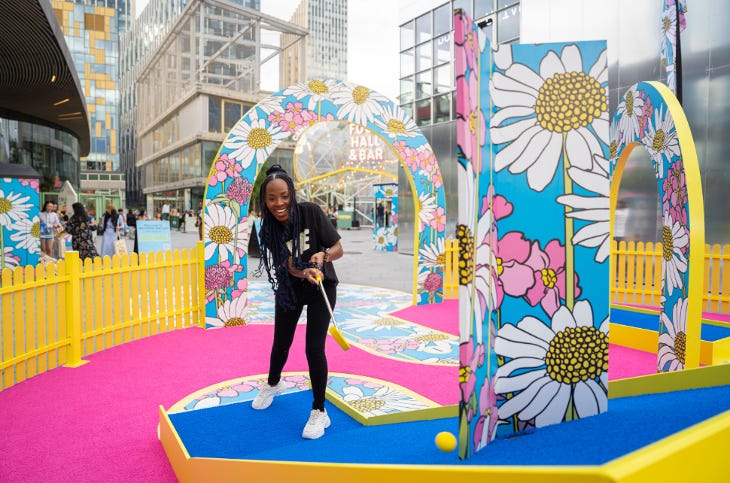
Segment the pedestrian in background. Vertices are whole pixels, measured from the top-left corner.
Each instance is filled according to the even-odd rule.
[[[105,212],[99,225],[99,231],[103,236],[101,252],[101,256],[112,256],[115,254],[114,243],[117,239],[124,225],[118,212],[112,204],[108,204]]]
[[[81,260],[97,257],[98,253],[94,244],[93,235],[93,230],[89,216],[82,203],[77,202],[72,204],[73,214],[70,218],[67,225],[67,230],[71,237],[72,249],[78,252]]]

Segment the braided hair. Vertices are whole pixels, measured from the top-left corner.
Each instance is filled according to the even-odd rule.
[[[262,214],[262,223],[260,231],[260,251],[261,255],[257,275],[262,272],[262,265],[266,270],[268,279],[276,295],[276,301],[286,308],[294,308],[296,304],[296,296],[294,292],[288,266],[288,260],[291,255],[293,267],[299,270],[313,266],[309,263],[302,260],[299,234],[301,230],[299,211],[295,195],[296,191],[292,179],[280,165],[274,164],[266,172],[266,176],[260,188],[259,197],[260,210]],[[266,191],[268,184],[275,179],[281,179],[287,184],[290,195],[287,224],[283,224],[275,218],[266,205]],[[292,247],[290,252],[286,242],[292,240]]]

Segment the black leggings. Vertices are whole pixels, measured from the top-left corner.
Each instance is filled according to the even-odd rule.
[[[306,286],[297,280],[293,280],[298,303],[295,309],[289,309],[282,307],[279,303],[275,303],[275,322],[274,337],[271,351],[268,383],[275,386],[280,380],[282,370],[287,360],[299,318],[304,305],[308,306],[307,312],[306,341],[305,351],[309,368],[309,373],[313,394],[313,399],[312,409],[324,410],[325,394],[328,376],[328,369],[325,348],[326,337],[329,324],[330,316],[319,288],[305,281]],[[333,310],[336,302],[336,285],[325,282],[324,287]]]

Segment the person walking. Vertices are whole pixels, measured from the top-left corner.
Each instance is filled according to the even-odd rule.
[[[281,376],[303,307],[307,304],[306,344],[305,349],[313,395],[312,408],[301,436],[306,439],[315,439],[324,435],[325,428],[331,425],[325,407],[325,393],[328,376],[328,369],[325,346],[330,317],[326,303],[317,284],[321,280],[331,307],[335,305],[338,280],[332,262],[344,255],[339,235],[318,205],[308,202],[297,203],[293,180],[280,165],[273,165],[268,169],[260,190],[260,209],[263,216],[260,238],[260,258],[258,273],[265,269],[275,295],[275,322],[267,386],[262,388],[251,404],[254,409],[263,410],[271,405],[275,396],[285,391]]]
[[[100,221],[99,228],[100,232],[103,236],[101,252],[101,256],[112,256],[115,254],[114,243],[118,237],[119,231],[123,229],[124,224],[115,208],[112,204],[108,204],[105,213]]]
[[[71,237],[72,249],[79,252],[79,256],[83,261],[87,258],[93,258],[99,256],[94,244],[93,235],[93,230],[89,216],[82,203],[77,202],[72,204],[73,214],[70,218],[67,224],[67,230]]]

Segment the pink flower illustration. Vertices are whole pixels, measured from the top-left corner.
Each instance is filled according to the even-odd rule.
[[[241,177],[236,177],[226,190],[226,192],[229,198],[236,201],[240,204],[244,204],[249,200],[253,186],[248,180]]]
[[[485,347],[483,343],[475,344],[472,334],[467,342],[460,344],[460,360],[461,364],[459,376],[459,384],[462,401],[469,409],[467,414],[467,418],[470,422],[476,408],[472,408],[469,402],[473,397],[476,384],[476,375],[478,368],[484,364],[485,354]]]
[[[428,224],[438,232],[442,232],[445,230],[446,218],[444,211],[444,208],[439,206],[434,212],[434,216],[433,217]]]
[[[248,285],[248,278],[240,278],[237,282],[235,287],[231,294],[231,299],[235,299],[243,295],[247,291]]]
[[[242,170],[242,166],[240,163],[236,163],[236,160],[227,156],[227,154],[222,154],[214,164],[215,173],[209,178],[208,185],[213,186],[231,177],[239,177]]]
[[[426,278],[424,283],[424,287],[429,293],[433,294],[437,292],[442,286],[442,277],[439,273],[431,272]]]
[[[560,306],[566,295],[565,264],[565,247],[557,240],[552,240],[547,245],[544,251],[540,250],[538,241],[533,242],[530,255],[526,263],[534,269],[534,285],[528,291],[525,298],[531,306],[535,306],[539,303],[548,315],[552,317]],[[577,272],[574,279],[574,290],[575,298],[579,297],[581,292]]]
[[[345,378],[345,383],[352,386],[361,385],[365,387],[373,389],[377,389],[384,386],[381,384],[371,381],[354,378]]]
[[[528,259],[531,253],[530,241],[524,238],[524,234],[520,232],[509,232],[497,242],[494,252],[497,263],[495,268],[497,273],[497,307],[501,306],[505,294],[514,297],[522,297],[526,295],[529,289],[535,285],[534,270],[528,263]]]
[[[232,274],[229,269],[221,264],[214,265],[205,267],[205,287],[207,291],[223,289],[228,286],[232,279]]]
[[[495,377],[491,377],[488,384],[484,384],[481,388],[479,399],[479,411],[473,437],[473,448],[474,452],[478,451],[495,438],[496,434],[496,428],[499,422],[497,402],[497,396],[494,390]]]
[[[420,346],[418,341],[406,338],[390,339],[376,339],[369,338],[365,339],[361,339],[357,342],[379,353],[386,354],[391,354],[400,353],[409,350],[415,350]]]
[[[457,116],[457,138],[460,147],[466,160],[472,163],[475,173],[481,172],[478,153],[479,147],[484,144],[486,135],[486,124],[485,119],[478,105],[478,92],[479,84],[473,71],[468,78],[462,77],[457,77],[457,91],[466,95],[457,96],[456,114]]]

